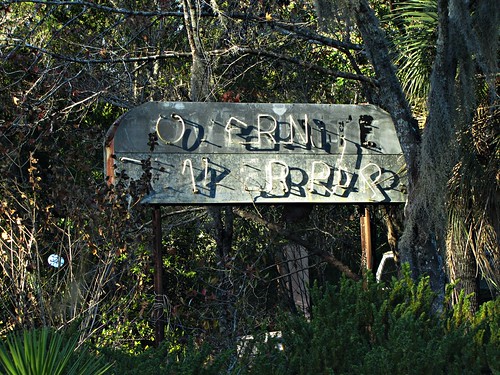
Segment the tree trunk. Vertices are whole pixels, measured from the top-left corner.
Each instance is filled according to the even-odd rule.
[[[212,75],[209,57],[205,52],[199,33],[199,21],[201,14],[201,8],[199,0],[183,0],[184,20],[192,56],[191,74],[190,81],[191,85],[190,90],[190,97],[191,101],[202,101],[209,100],[213,96],[211,90]]]
[[[219,330],[222,338],[229,339],[228,345],[236,332],[236,313],[235,302],[231,277],[231,264],[230,259],[232,251],[234,217],[231,206],[213,207],[208,208],[214,224],[214,237],[216,244],[216,251],[217,261],[220,270],[219,275],[220,282],[217,289],[217,298],[221,307],[219,314]],[[184,20],[192,56],[190,95],[191,101],[213,101],[211,61],[205,51],[199,32],[199,22],[201,15],[201,4],[199,0],[183,0]]]
[[[456,284],[452,294],[452,303],[457,303],[460,297],[460,293],[463,292],[464,296],[469,296],[470,306],[470,313],[476,313],[478,306],[478,294],[477,271],[477,266],[473,252],[473,249],[471,248],[472,240],[458,243],[453,237],[453,233],[449,233],[449,237],[447,246],[448,250],[447,255],[448,273],[450,278],[450,282]]]
[[[413,206],[417,197],[425,201],[428,197],[422,195],[418,188],[421,176],[420,155],[421,140],[417,121],[413,118],[404,93],[395,72],[386,43],[386,38],[373,11],[366,0],[355,1],[354,11],[356,22],[362,36],[367,53],[374,67],[379,84],[379,105],[391,114],[406,161],[409,180],[409,191],[408,212],[410,216],[416,212],[420,215],[420,209],[415,210]],[[437,293],[439,297],[436,302],[437,309],[444,298],[444,272],[442,258],[439,253],[438,243],[432,226],[422,226],[421,222],[409,220],[405,229],[405,237],[406,241],[402,241],[399,251],[401,261],[409,263],[414,277],[425,274],[429,276],[432,289]]]
[[[407,166],[409,179],[410,189],[414,186],[418,171],[418,163],[419,149],[421,140],[417,120],[413,118],[411,111],[391,60],[386,37],[384,32],[380,27],[378,19],[366,0],[352,1],[357,26],[362,36],[366,52],[372,63],[375,71],[379,87],[378,100],[374,103],[390,113],[395,125],[396,130],[403,152]]]

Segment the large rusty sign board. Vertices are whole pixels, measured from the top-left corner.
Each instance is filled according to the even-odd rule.
[[[175,102],[149,102],[127,112],[109,129],[105,142],[105,172],[111,184],[123,179],[129,184],[135,181],[146,182],[148,191],[142,202],[149,204],[233,204],[256,203],[345,203],[402,202],[406,200],[406,184],[404,159],[390,115],[373,105],[222,103]]]

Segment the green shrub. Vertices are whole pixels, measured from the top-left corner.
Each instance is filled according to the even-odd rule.
[[[234,358],[233,352],[229,351],[215,354],[210,346],[206,345],[197,346],[190,344],[185,347],[181,347],[178,345],[170,345],[168,341],[158,348],[151,348],[140,354],[136,355],[117,350],[108,350],[104,349],[103,352],[109,361],[115,363],[111,373],[119,375],[159,375],[164,374],[187,375],[217,375],[226,373],[230,367],[230,360]]]
[[[300,317],[287,317],[282,324],[284,352],[277,350],[275,345],[260,346],[259,354],[251,359],[251,364],[246,367],[249,374],[338,374],[462,374],[499,373],[500,299],[485,304],[477,315],[472,318],[467,305],[469,300],[464,297],[459,304],[452,307],[445,306],[441,315],[431,314],[434,297],[426,277],[415,283],[406,269],[403,278],[392,282],[389,286],[378,284],[371,278],[362,283],[345,279],[337,286],[328,286],[322,289],[316,287],[313,291],[313,314],[310,322]]]
[[[116,352],[107,352],[108,360],[116,363],[112,373],[122,375],[173,374],[177,375],[246,374],[266,375],[381,374],[500,374],[500,298],[484,304],[476,315],[472,316],[468,305],[469,299],[464,295],[455,306],[447,304],[439,314],[432,313],[434,297],[426,277],[417,282],[410,277],[409,270],[405,269],[402,279],[393,281],[389,286],[377,283],[370,277],[361,283],[345,279],[338,285],[331,285],[323,288],[313,287],[313,311],[311,321],[299,316],[284,316],[277,329],[282,331],[282,337],[271,337],[263,332],[254,333],[255,340],[246,342],[243,352],[229,350],[221,353],[206,345],[197,346],[192,344],[184,347],[166,342],[160,349],[151,349],[137,356]]]
[[[483,304],[474,318],[474,340],[477,346],[484,349],[477,354],[482,356],[483,361],[493,374],[500,374],[500,297],[498,297],[494,300]]]
[[[112,365],[104,364],[89,352],[82,348],[77,350],[78,337],[68,338],[60,332],[53,331],[48,328],[34,330],[27,330],[20,333],[13,333],[7,336],[0,344],[0,369],[2,373],[9,375],[57,375],[61,374],[70,375],[74,374],[83,375],[97,375],[104,374]]]

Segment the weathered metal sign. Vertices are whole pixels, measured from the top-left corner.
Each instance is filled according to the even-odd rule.
[[[131,181],[147,181],[149,192],[142,203],[155,204],[199,204],[290,203],[294,202],[327,203],[402,202],[406,200],[404,169],[404,160],[391,117],[387,113],[371,105],[283,104],[163,102],[149,102],[127,112],[110,128],[105,144],[105,171],[111,183],[115,183],[120,177]]]

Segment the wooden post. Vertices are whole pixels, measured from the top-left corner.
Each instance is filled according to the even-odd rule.
[[[373,270],[372,240],[371,235],[371,225],[370,210],[368,206],[360,206],[360,228],[361,236],[362,258],[362,267],[367,270]]]
[[[162,252],[162,238],[161,215],[161,209],[159,205],[153,205],[153,216],[152,220],[153,228],[153,250],[154,272],[154,287],[155,299],[153,311],[153,317],[155,324],[155,346],[158,347],[164,339],[164,330],[165,322],[163,318],[163,275]]]

